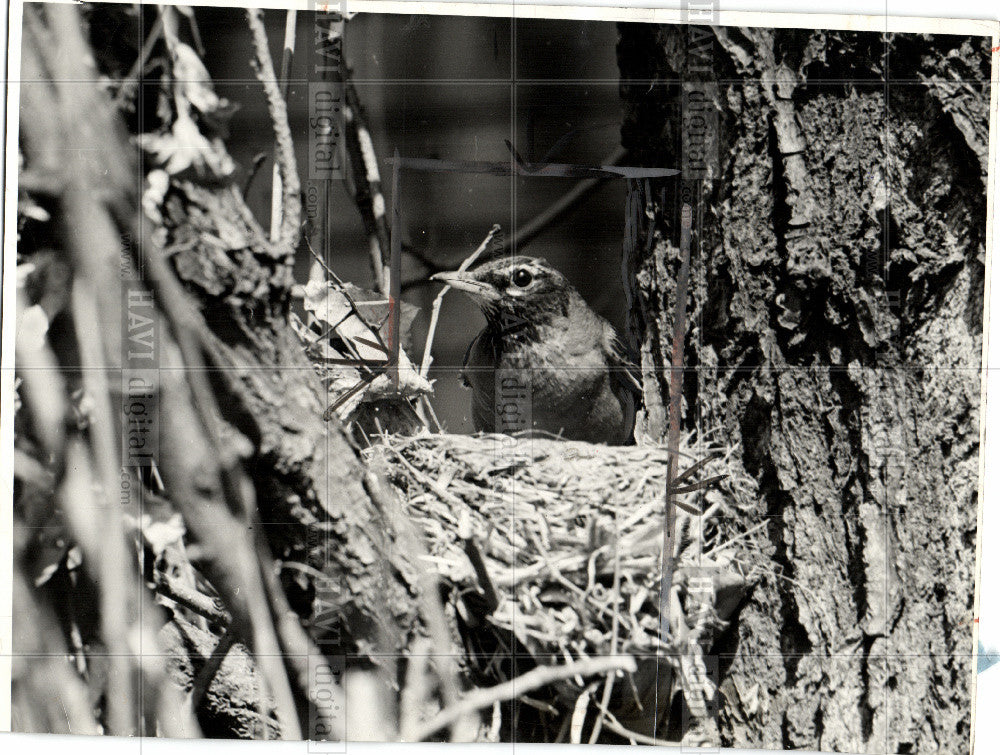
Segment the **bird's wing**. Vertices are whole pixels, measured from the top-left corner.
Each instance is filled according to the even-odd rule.
[[[603,345],[614,382],[632,392],[642,395],[641,372],[634,359],[630,357],[628,349],[619,337],[611,324],[605,321]]]
[[[483,330],[471,341],[467,349],[463,360],[461,376],[463,385],[469,388],[474,387],[469,378],[469,370],[495,366],[498,357],[495,343],[490,339],[487,331]]]
[[[467,348],[463,359],[461,376],[462,384],[467,388],[471,388],[471,384],[468,377],[467,370],[471,356],[478,340],[481,336],[481,333],[472,340]]]

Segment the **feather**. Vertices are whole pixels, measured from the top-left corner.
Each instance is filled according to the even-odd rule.
[[[604,336],[603,345],[611,373],[616,382],[641,396],[642,392],[641,372],[634,359],[630,357],[629,351],[611,324],[604,321]]]

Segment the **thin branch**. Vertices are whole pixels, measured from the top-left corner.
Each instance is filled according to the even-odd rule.
[[[617,718],[604,707],[602,706],[601,711],[604,724],[610,730],[629,740],[632,745],[639,743],[648,745],[674,747],[680,744],[680,742],[673,742],[653,737],[628,729],[619,722]]]
[[[279,85],[282,98],[287,99],[289,84],[290,69],[296,40],[296,20],[297,12],[289,9],[286,13],[285,35],[282,55],[281,76]],[[280,166],[276,158],[273,166],[271,208],[270,237],[271,243],[277,243],[279,239],[282,210],[282,179]]]
[[[612,657],[617,653],[618,645],[618,636],[620,625],[618,605],[621,600],[621,564],[619,544],[620,533],[619,508],[616,506],[614,520],[614,538],[612,544],[614,555],[613,584],[613,592],[612,596],[613,614],[611,633],[611,645],[610,650]],[[602,693],[601,710],[607,710],[609,704],[615,675],[613,671],[607,673]],[[599,736],[604,720],[604,716],[598,716],[589,739],[589,744],[594,744]]]
[[[414,733],[419,726],[419,716],[431,693],[431,686],[429,682],[428,666],[431,652],[430,644],[426,639],[422,638],[415,641],[407,661],[405,684],[400,696],[399,709],[399,728],[401,741],[414,741]]]
[[[122,106],[132,95],[132,90],[138,88],[142,82],[145,67],[153,48],[163,33],[163,20],[162,11],[160,11],[147,38],[144,42],[137,59],[128,73],[122,81],[115,99],[115,106]]]
[[[504,241],[496,254],[501,254],[525,245],[544,232],[605,182],[609,177],[587,178],[578,182],[563,196],[522,226],[516,228]],[[602,161],[602,165],[619,165],[628,153],[624,148],[618,147]]]
[[[155,587],[156,592],[218,626],[228,626],[232,620],[232,616],[218,599],[213,598],[185,585],[167,574],[161,573],[156,576]]]
[[[428,414],[431,420],[436,428],[438,433],[444,433],[444,428],[439,419],[427,395],[421,395],[421,404]]]
[[[275,247],[275,255],[289,257],[294,254],[300,231],[301,205],[299,196],[301,188],[294,156],[294,145],[289,125],[285,100],[278,85],[270,53],[265,29],[258,9],[247,9],[248,23],[252,33],[254,49],[256,57],[255,66],[256,73],[263,86],[275,134],[276,148],[276,162],[280,172],[282,187],[282,219]]]
[[[678,448],[680,437],[680,414],[682,403],[682,388],[686,308],[690,269],[691,223],[691,205],[683,204],[681,211],[681,233],[680,244],[681,266],[675,290],[675,310],[671,362],[669,425],[667,442],[668,448]],[[660,637],[662,641],[668,636],[669,622],[669,602],[676,559],[675,555],[677,495],[675,491],[675,479],[678,473],[678,458],[676,454],[669,454],[666,484],[666,504],[661,571],[660,616]]]
[[[750,535],[766,526],[769,520],[765,520],[734,537],[728,541],[719,545],[707,552],[703,554],[703,558],[708,558],[722,550],[729,547],[737,542],[746,538]]]
[[[431,351],[434,337],[444,296],[452,288],[446,284],[433,302],[431,318],[420,370],[420,377],[426,378],[432,362]],[[475,262],[489,247],[494,237],[500,230],[499,224],[495,224],[480,245],[458,268],[458,273],[470,268]]]
[[[97,556],[96,576],[100,585],[100,613],[102,634],[109,652],[110,676],[108,691],[109,734],[124,735],[134,733],[136,701],[133,683],[134,659],[129,642],[130,627],[128,619],[132,597],[130,583],[135,576],[125,545],[125,537],[121,513],[112,494],[117,473],[113,419],[107,373],[102,367],[106,351],[98,328],[76,327],[84,387],[88,396],[94,403],[89,430],[93,448],[94,471],[105,498],[97,510],[99,517],[99,527],[103,534],[101,547],[93,549],[87,556]],[[94,282],[83,276],[73,284],[72,307],[75,323],[100,322],[99,310],[91,287]],[[72,211],[73,203],[70,199],[64,209],[66,216],[81,221],[79,226],[71,219],[66,227],[77,229],[86,224],[81,215]],[[94,253],[93,249],[80,249],[80,253]],[[85,201],[76,207],[80,211],[87,206]]]
[[[94,578],[100,586],[100,629],[109,653],[108,729],[111,734],[124,735],[135,733],[137,704],[134,686],[134,663],[129,640],[133,627],[130,622],[134,597],[129,583],[136,575],[128,554],[120,506],[115,495],[120,462],[106,368],[116,364],[116,356],[98,328],[79,326],[84,323],[113,322],[115,289],[107,290],[109,271],[103,251],[116,244],[114,227],[96,187],[100,184],[88,159],[104,145],[94,143],[114,124],[109,101],[103,102],[93,89],[70,83],[93,78],[89,50],[83,36],[81,19],[76,7],[56,5],[46,9],[47,29],[37,12],[25,12],[26,41],[24,55],[26,76],[49,82],[30,89],[38,90],[22,97],[23,124],[29,124],[24,140],[28,159],[44,169],[64,170],[67,184],[60,198],[64,244],[76,274],[70,294],[85,391],[93,403],[88,434],[92,455],[84,466],[92,466],[103,499],[99,507],[88,511],[74,504],[67,507],[70,520],[76,528],[93,528],[104,534],[101,548],[91,540],[87,559],[94,568]],[[44,44],[49,36],[60,41],[58,46]],[[90,517],[91,521],[73,520],[74,513]],[[81,114],[85,114],[86,124],[78,128]],[[111,181],[120,174],[110,172]]]
[[[245,197],[248,196],[249,192],[258,173],[268,156],[266,152],[262,152],[257,154],[252,158],[252,162],[246,179],[243,185],[241,194]]]
[[[346,733],[339,717],[330,715],[331,711],[344,710],[345,700],[342,687],[336,683],[316,688],[313,677],[317,663],[326,663],[326,656],[315,644],[303,627],[290,605],[273,566],[274,561],[264,527],[256,514],[252,519],[257,555],[257,563],[264,589],[269,600],[275,631],[281,643],[283,656],[294,676],[300,690],[314,706],[311,713],[321,725],[307,735],[325,731],[335,740],[345,740]]]
[[[236,641],[235,633],[231,627],[226,629],[213,650],[193,679],[191,693],[191,705],[193,709],[197,709],[226,657]]]
[[[394,163],[392,178],[392,198],[389,271],[388,294],[390,307],[388,340],[390,349],[388,364],[392,378],[393,387],[398,391],[399,383],[399,356],[401,347],[399,327],[400,323],[401,295],[400,287],[401,281],[401,219],[402,207],[400,166],[398,160]],[[397,159],[399,155],[398,148],[395,152]]]
[[[463,543],[463,548],[475,572],[479,583],[482,589],[485,602],[484,616],[490,616],[499,606],[500,602],[481,553],[475,541],[469,510],[462,508],[460,515],[458,529],[458,534]]]
[[[386,270],[391,258],[390,232],[386,216],[386,206],[376,152],[365,112],[356,89],[349,79],[350,71],[345,68],[345,97],[346,145],[352,172],[355,202],[359,210],[369,238],[369,251],[377,292],[388,294]]]
[[[541,687],[576,676],[585,677],[620,670],[632,673],[636,671],[636,661],[630,656],[586,658],[560,666],[540,666],[516,678],[492,687],[477,689],[471,692],[457,704],[446,708],[421,727],[417,734],[417,742],[426,739],[442,728],[466,716],[499,702],[512,700]]]

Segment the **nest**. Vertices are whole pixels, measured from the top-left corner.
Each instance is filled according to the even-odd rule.
[[[617,696],[617,721],[651,714],[643,698],[668,675],[660,672],[698,666],[699,650],[724,627],[746,593],[751,579],[736,553],[745,541],[737,523],[746,522],[755,497],[754,484],[740,472],[729,451],[690,436],[680,444],[674,574],[667,630],[661,635],[660,589],[668,451],[652,446],[613,447],[548,438],[495,435],[424,434],[410,437],[386,436],[366,450],[369,463],[383,469],[405,498],[410,515],[426,536],[428,563],[451,590],[456,621],[467,652],[466,664],[480,683],[505,681],[513,672],[506,661],[512,653],[541,666],[600,656],[629,653],[639,661],[639,670]],[[653,691],[659,721],[675,690],[682,690],[690,708],[715,692],[710,681],[694,689],[684,672],[666,690]],[[551,705],[566,714],[579,706],[581,697],[594,692],[596,682],[576,677],[557,685]]]

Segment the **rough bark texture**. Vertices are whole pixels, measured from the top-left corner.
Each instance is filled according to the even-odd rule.
[[[632,192],[625,279],[633,281],[632,332],[642,353],[647,396],[641,431],[656,439],[665,433],[670,335],[681,196],[695,206],[695,238],[685,360],[685,423],[721,428],[721,437],[742,449],[742,466],[761,483],[758,520],[735,523],[742,529],[767,521],[750,539],[763,577],[727,641],[720,645],[719,731],[722,745],[878,752],[965,751],[969,750],[973,595],[976,530],[989,92],[990,39],[841,32],[624,25],[618,46],[625,114],[622,138],[634,164],[679,166],[689,122],[681,119],[681,80],[701,79],[717,116],[717,146],[708,159],[712,181],[637,186]]]
[[[235,644],[226,654],[195,710],[201,732],[206,738],[279,739],[280,727],[272,712],[275,702],[266,695],[264,682],[251,656],[243,645]],[[171,680],[186,694],[191,694],[194,680],[217,645],[218,638],[175,615],[160,631],[159,639],[165,650],[165,664]]]
[[[324,576],[322,580],[293,571],[283,573],[285,587],[294,608],[304,617],[317,620],[312,627],[314,639],[332,654],[360,654],[363,658],[375,651],[398,653],[405,647],[416,618],[407,585],[416,584],[408,553],[395,545],[390,513],[379,509],[362,484],[364,469],[350,440],[340,424],[322,420],[328,397],[287,318],[289,268],[273,255],[264,234],[234,188],[209,188],[181,181],[166,199],[167,250],[181,279],[196,296],[213,335],[222,393],[231,397],[221,406],[225,419],[249,439],[253,450],[248,464],[265,533],[276,558],[303,563]],[[314,617],[318,605],[323,617]]]

